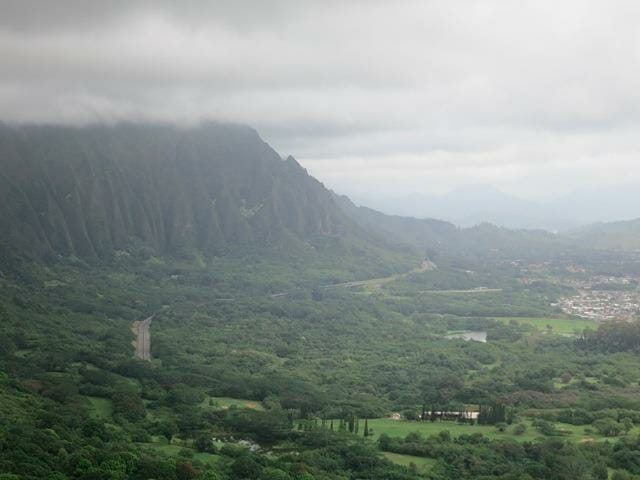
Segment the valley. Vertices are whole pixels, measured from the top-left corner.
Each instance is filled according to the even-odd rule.
[[[640,1],[469,1],[113,0],[0,0],[0,480],[640,480],[640,68]]]
[[[0,472],[25,480],[275,479],[279,480],[556,479],[600,479],[612,473],[640,475],[640,465],[635,463],[640,427],[640,328],[634,306],[640,263],[633,252],[592,248],[546,232],[513,231],[485,225],[463,230],[445,222],[392,217],[355,205],[327,190],[291,158],[283,160],[250,129],[207,125],[191,131],[152,126],[63,129],[1,129],[5,149],[1,216],[11,227],[0,234]],[[168,155],[167,144],[180,145],[180,155]],[[59,163],[60,172],[51,170],[46,158]],[[166,195],[158,195],[157,185],[166,186]],[[55,155],[61,141],[65,155]]]

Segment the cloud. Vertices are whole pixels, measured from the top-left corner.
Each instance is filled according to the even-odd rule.
[[[632,0],[506,2],[501,0],[315,1],[132,1],[88,2],[81,0],[49,2],[0,0],[0,117],[3,121],[74,123],[126,120],[158,120],[188,123],[210,118],[251,124],[283,154],[293,154],[319,178],[347,192],[360,189],[432,191],[480,181],[531,196],[605,182],[613,184],[640,177],[634,162],[640,150],[640,98],[638,94],[640,49],[635,24],[640,5]]]

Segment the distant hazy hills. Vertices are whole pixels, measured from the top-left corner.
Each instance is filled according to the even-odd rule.
[[[437,218],[449,221],[464,227],[473,226],[485,222],[509,228],[544,229],[551,231],[563,231],[594,223],[626,220],[640,217],[640,189],[636,186],[612,187],[574,192],[558,199],[549,201],[542,199],[537,202],[525,200],[506,194],[495,188],[478,186],[458,189],[443,195],[412,194],[382,199],[366,198],[361,199],[363,203],[385,213],[424,218]]]
[[[357,206],[345,196],[338,196],[338,201],[346,213],[364,228],[387,238],[411,245],[423,252],[432,259],[439,263],[444,261],[448,265],[466,268],[470,265],[498,260],[515,259],[538,261],[566,253],[569,243],[579,243],[579,238],[571,239],[542,230],[515,230],[484,223],[472,227],[462,228],[441,220],[431,219],[423,219],[385,214],[367,207]]]
[[[597,224],[573,230],[567,234],[583,245],[594,248],[605,249],[630,250],[636,250],[640,251],[640,218],[635,220]]]

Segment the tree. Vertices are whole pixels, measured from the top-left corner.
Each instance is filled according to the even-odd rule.
[[[243,455],[235,460],[231,466],[231,470],[235,478],[244,479],[249,479],[251,480],[260,478],[262,468],[251,456],[247,455]]]
[[[507,421],[506,409],[505,405],[497,402],[487,405],[480,405],[478,419],[478,424],[483,425],[493,425]]]
[[[126,387],[122,387],[114,391],[112,398],[115,413],[121,415],[129,421],[136,421],[143,420],[146,416],[146,410],[142,401],[137,391],[132,388]]]
[[[620,435],[624,428],[623,425],[610,418],[606,418],[597,420],[593,423],[593,427],[602,435],[606,437],[614,437]]]
[[[266,467],[268,468],[264,468],[260,476],[260,480],[290,480],[291,476],[283,470],[276,468],[270,467]]]
[[[355,419],[353,414],[350,414],[347,421],[348,427],[348,429],[350,433],[354,433],[355,427]]]
[[[405,410],[402,412],[402,416],[407,420],[412,421],[420,419],[424,419],[418,415],[415,410],[411,409],[407,409],[409,410]]]
[[[162,422],[158,425],[158,430],[161,435],[167,439],[167,443],[171,443],[173,437],[178,431],[178,427],[175,421],[171,420],[167,420]]]
[[[545,420],[541,419],[535,419],[532,424],[539,432],[546,436],[551,436],[559,434],[557,430],[553,424]]]
[[[388,451],[389,447],[391,443],[391,439],[388,434],[384,433],[383,433],[379,436],[378,440],[378,444],[381,450],[384,451]]]
[[[176,472],[178,480],[190,480],[194,479],[198,477],[198,473],[190,462],[185,462],[177,466]]]
[[[195,441],[195,445],[196,449],[200,452],[212,452],[214,446],[212,440],[210,436],[200,435]]]
[[[368,418],[365,418],[364,431],[364,437],[368,437],[370,432],[369,431],[368,422]]]
[[[220,473],[213,470],[210,470],[201,475],[201,480],[221,480],[224,478],[223,477]]]
[[[634,422],[628,417],[624,417],[621,421],[622,427],[626,435],[627,434],[628,434],[630,430],[632,430],[634,426]]]
[[[513,433],[516,435],[523,435],[526,431],[526,425],[525,425],[521,423],[517,423],[513,428]]]

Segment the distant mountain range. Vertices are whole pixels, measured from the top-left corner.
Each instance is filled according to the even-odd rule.
[[[570,231],[566,234],[583,245],[591,248],[640,251],[640,218],[635,220],[595,224]]]
[[[509,228],[522,229],[543,229],[556,232],[560,232],[599,222],[607,222],[628,220],[640,217],[640,188],[634,184],[614,187],[577,191],[555,200],[534,202],[506,194],[496,188],[481,186],[475,186],[457,189],[443,195],[411,194],[380,199],[372,198],[361,198],[359,202],[386,213],[421,218],[436,218],[452,222],[463,227],[469,227],[485,222]]]
[[[548,260],[556,256],[565,256],[570,244],[575,254],[580,250],[580,237],[570,238],[542,230],[515,230],[484,223],[472,227],[462,228],[441,220],[388,215],[364,206],[357,207],[347,196],[339,196],[338,201],[345,212],[364,228],[388,239],[414,246],[432,260],[452,266],[465,269],[475,265],[518,259],[535,263]]]

